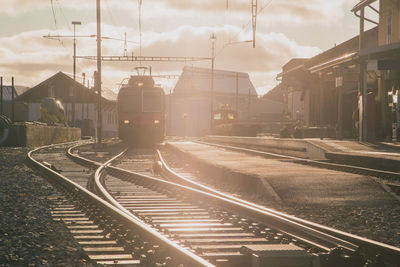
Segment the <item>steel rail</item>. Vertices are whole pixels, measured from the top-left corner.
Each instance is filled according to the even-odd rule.
[[[136,220],[125,212],[119,209],[105,200],[62,175],[46,166],[40,162],[34,159],[32,155],[42,149],[46,149],[55,145],[49,145],[47,146],[40,147],[30,151],[27,156],[28,162],[32,165],[47,177],[53,181],[59,184],[68,190],[81,195],[91,203],[101,207],[101,209],[109,214],[123,224],[129,229],[140,234],[147,241],[153,242],[159,244],[161,243],[165,245],[164,249],[174,255],[173,260],[182,263],[182,262],[191,266],[215,266],[194,255],[194,256],[182,248],[177,249],[176,245],[157,232],[151,229],[146,225],[140,221]]]
[[[196,200],[203,199],[210,203],[214,203],[218,206],[226,208],[249,219],[269,225],[269,227],[274,228],[286,233],[291,236],[295,235],[300,240],[313,246],[318,247],[323,250],[328,251],[333,248],[337,247],[338,244],[344,248],[350,253],[357,251],[358,247],[350,243],[328,235],[319,231],[306,226],[265,210],[258,209],[241,202],[201,190],[168,181],[127,170],[121,168],[108,165],[106,168],[109,173],[117,177],[122,176],[135,180],[136,183],[151,187],[151,185],[168,190],[179,189],[179,192],[189,198]]]
[[[341,231],[302,219],[279,212],[248,201],[243,200],[222,192],[186,178],[178,174],[168,167],[158,150],[157,154],[163,167],[162,171],[171,179],[172,179],[178,183],[183,183],[186,185],[230,199],[247,205],[263,211],[269,212],[319,231],[336,237],[356,245],[362,250],[361,252],[368,256],[380,254],[384,260],[386,262],[392,266],[396,266],[400,261],[400,248],[365,238]],[[217,146],[219,147],[255,153],[287,159],[293,159],[301,161],[302,163],[307,162],[318,164],[318,166],[328,165],[329,166],[341,166],[340,164],[320,162],[312,160],[266,152],[243,148],[233,147],[224,145],[202,142],[198,142],[204,144]],[[356,167],[358,169],[369,170],[368,168]],[[353,166],[344,165],[349,168]]]
[[[298,239],[308,244],[319,248],[322,250],[327,251],[338,246],[338,245],[344,248],[351,254],[359,248],[351,243],[326,234],[318,230],[313,229],[300,223],[296,222],[273,213],[267,210],[262,210],[256,207],[252,207],[244,202],[238,201],[234,199],[230,199],[223,195],[219,195],[176,183],[153,177],[116,167],[107,164],[105,167],[109,173],[117,177],[122,176],[126,177],[128,176],[137,182],[147,184],[154,184],[165,189],[174,189],[178,188],[182,190],[182,194],[186,194],[190,197],[195,197],[196,199],[203,198],[207,199],[209,201],[216,201],[218,205],[226,207],[253,220],[264,223],[289,235],[294,236]],[[74,147],[68,150],[68,156],[74,158],[78,161],[87,164],[87,166],[97,166],[101,165],[100,163],[84,158],[78,155],[75,155],[71,152]]]
[[[128,176],[143,183],[155,183],[162,187],[168,188],[172,188],[177,186],[184,190],[189,190],[193,196],[205,198],[212,201],[216,201],[225,206],[257,221],[269,224],[278,229],[290,235],[296,235],[297,238],[325,250],[338,246],[345,248],[350,252],[357,251],[368,257],[380,254],[389,266],[395,266],[400,259],[400,249],[392,246],[344,232],[278,212],[245,200],[234,197],[185,178],[172,171],[165,163],[159,150],[157,154],[163,167],[161,171],[168,174],[170,179],[175,179],[179,184],[152,177],[108,165],[106,167],[112,174]],[[79,157],[83,160],[90,164],[98,165],[99,163]],[[273,154],[284,159],[289,157],[277,154]],[[298,158],[288,156],[296,160]]]
[[[100,166],[96,171],[94,176],[96,192],[110,203],[129,216],[141,229],[141,231],[146,232],[147,234],[156,236],[159,239],[158,242],[163,244],[163,245],[174,249],[174,258],[178,253],[178,257],[182,259],[187,263],[194,266],[206,266],[210,267],[215,266],[212,264],[188,250],[180,246],[174,242],[170,240],[146,224],[136,216],[120,204],[107,190],[104,186],[103,176],[106,172],[106,168],[115,161],[122,157],[125,154],[126,150],[119,154],[109,160],[105,163]]]

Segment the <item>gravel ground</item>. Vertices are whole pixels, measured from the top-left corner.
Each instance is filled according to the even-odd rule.
[[[313,205],[300,203],[296,205],[288,205],[271,201],[267,201],[253,194],[245,195],[246,194],[239,195],[234,191],[229,192],[229,187],[213,184],[208,184],[220,190],[234,194],[239,197],[263,205],[268,208],[283,212],[304,219],[327,226],[374,240],[400,247],[400,203],[393,198],[393,204],[384,206],[357,206],[347,205],[339,206]],[[221,180],[219,179],[205,178],[203,174],[189,165],[189,163],[181,160],[181,158],[176,157],[174,153],[166,148],[162,148],[162,152],[170,166],[178,168],[182,168],[184,172],[193,173],[202,183],[207,184],[206,181]]]
[[[8,148],[0,147],[0,266],[93,266],[92,263],[84,262],[85,255],[62,222],[53,221],[50,212],[51,200],[46,198],[55,193],[56,189],[44,179],[36,175],[30,168],[25,165],[26,153],[30,150],[26,148]]]

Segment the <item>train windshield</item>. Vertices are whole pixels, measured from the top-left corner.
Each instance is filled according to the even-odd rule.
[[[150,90],[148,91],[143,91],[143,112],[162,112],[163,110],[163,95],[160,91]]]
[[[131,93],[127,94],[121,94],[120,99],[119,97],[120,107],[120,112],[125,113],[134,113],[141,112],[141,99],[140,94],[136,93]]]

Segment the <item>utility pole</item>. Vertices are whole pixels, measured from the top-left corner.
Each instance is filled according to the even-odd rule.
[[[257,4],[257,0],[252,0],[251,9],[252,7],[252,22],[253,40],[253,48],[255,48],[256,36],[256,32],[257,14],[257,9],[258,11]]]
[[[124,57],[127,57],[128,56],[127,49],[127,36],[125,31],[124,36]]]
[[[249,121],[251,117],[250,115],[251,107],[250,109],[251,105],[251,89],[249,86],[248,91],[248,119]]]
[[[323,140],[324,138],[324,125],[323,127],[324,121],[324,83],[323,79],[324,79],[323,75],[320,71],[318,74],[319,80],[319,90],[320,96],[319,94],[320,100],[319,107],[320,115],[319,113],[320,131],[320,140]]]
[[[98,92],[98,123],[97,127],[98,131],[98,145],[102,145],[102,120],[101,95],[101,63],[101,17],[100,0],[96,0],[96,7],[97,29],[97,75],[96,79],[97,85],[96,87]]]
[[[72,22],[74,30],[73,45],[73,78],[74,82],[72,90],[73,94],[72,109],[72,126],[75,126],[75,112],[76,94],[75,86],[76,76],[76,25],[81,25],[81,22],[79,21],[74,21]]]
[[[214,101],[214,64],[215,56],[214,54],[215,50],[215,46],[216,36],[213,32],[210,37],[210,40],[212,45],[212,49],[211,66],[211,88],[210,92],[211,102],[211,107],[210,112],[211,110],[210,118],[211,118],[210,122],[211,128],[209,129],[212,129],[213,125],[213,119]]]
[[[362,60],[360,63],[360,67],[359,74],[360,72],[359,81],[359,94],[361,94],[361,99],[362,105],[358,108],[362,110],[361,111],[361,116],[359,116],[359,141],[367,142],[367,93],[366,70],[366,61]],[[360,9],[360,25],[359,46],[359,50],[363,50],[365,46],[364,27],[364,22],[365,8]]]
[[[239,88],[239,74],[240,73],[236,72],[236,116],[238,116],[238,104]]]

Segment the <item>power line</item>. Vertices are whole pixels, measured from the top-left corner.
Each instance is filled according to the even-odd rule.
[[[244,43],[248,42],[250,41],[233,42],[243,31],[244,30],[252,23],[252,20],[249,20],[247,23],[242,25],[241,29],[236,35],[229,39],[228,43],[224,44],[224,45],[216,54],[217,57],[227,46],[231,44]],[[258,15],[262,13],[273,1],[274,0],[269,0],[266,4],[259,9],[258,10],[256,14]],[[253,14],[252,17],[253,19]]]
[[[64,12],[63,11],[61,4],[59,0],[56,0],[56,1],[58,5],[59,10],[63,17],[69,30],[71,30],[71,28],[69,22],[70,20],[67,19]]]
[[[50,0],[52,12],[55,26],[56,32],[57,30],[57,34],[59,34],[57,23],[56,15],[55,12],[54,7],[53,0]],[[62,41],[60,40],[62,39],[58,39],[58,40],[63,47],[65,48],[65,47]]]

